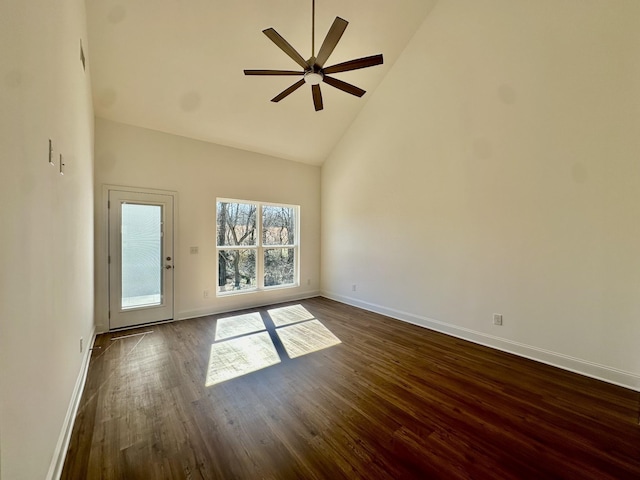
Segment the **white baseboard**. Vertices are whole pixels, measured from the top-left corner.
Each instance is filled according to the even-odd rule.
[[[262,297],[257,300],[251,299],[251,294],[255,294],[255,292],[224,297],[225,301],[224,305],[219,305],[211,306],[199,309],[175,312],[174,319],[157,323],[170,323],[170,322],[213,315],[251,308],[257,308],[270,305],[292,301],[296,301],[316,297],[321,295],[320,290],[313,290],[287,295],[279,295],[268,298]],[[105,333],[109,331],[108,325],[100,324],[96,324],[96,334]]]
[[[176,315],[176,320],[182,320],[224,313],[252,308],[257,308],[265,306],[294,301],[297,301],[319,296],[321,295],[320,291],[315,290],[291,295],[279,295],[275,298],[262,299],[247,302],[242,300],[222,306],[219,305],[196,310],[181,312]],[[235,298],[239,299],[243,296],[239,295]]]
[[[487,334],[433,319],[367,302],[331,292],[322,291],[321,295],[326,298],[387,316],[399,320],[429,329],[478,344],[489,347],[590,377],[627,388],[636,391],[640,391],[640,376],[636,374],[566,355]]]
[[[59,480],[61,475],[70,441],[76,416],[80,403],[86,380],[91,353],[96,337],[96,330],[94,325],[91,335],[91,340],[88,344],[85,350],[80,371],[75,386],[63,425],[46,478],[48,480]]]

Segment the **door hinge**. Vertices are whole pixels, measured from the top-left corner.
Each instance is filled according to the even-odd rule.
[[[108,209],[110,209],[111,205],[110,199],[108,202]]]
[[[108,319],[110,319],[111,315],[110,309],[108,312]]]
[[[112,263],[111,262],[111,257],[109,254],[108,259],[108,264]]]

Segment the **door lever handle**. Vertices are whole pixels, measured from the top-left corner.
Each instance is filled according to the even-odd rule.
[[[167,265],[166,264],[165,269],[169,270],[167,269],[171,269],[174,267],[171,265]]]

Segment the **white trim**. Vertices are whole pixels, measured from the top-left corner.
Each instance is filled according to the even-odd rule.
[[[174,206],[176,197],[171,193],[162,194],[143,192],[135,192],[110,189],[109,194],[109,200],[111,207],[108,212],[109,218],[109,253],[111,260],[109,266],[109,304],[111,315],[109,321],[109,329],[132,327],[151,322],[173,319],[174,315],[174,280],[175,272],[173,268],[176,263],[173,244],[175,237]],[[160,292],[157,304],[147,305],[135,305],[131,307],[125,307],[126,298],[122,298],[122,281],[124,251],[123,230],[124,209],[126,204],[152,206],[155,212],[160,214],[160,221],[157,225],[156,233],[160,242],[160,255],[156,258],[160,285]],[[165,255],[171,261],[167,263],[171,269],[165,269]]]
[[[255,245],[217,245],[218,238],[216,233],[216,298],[221,298],[247,294],[253,294],[267,291],[271,289],[290,288],[300,288],[300,277],[301,273],[300,254],[301,207],[297,205],[249,200],[245,200],[216,197],[216,227],[218,223],[218,207],[220,203],[227,204],[242,204],[255,206],[256,212],[256,234],[257,239]],[[254,288],[241,290],[219,291],[219,252],[227,250],[255,250],[255,276],[256,284]],[[285,245],[263,245],[263,208],[265,207],[280,207],[293,210],[295,218],[294,243]],[[287,248],[294,250],[294,282],[288,284],[269,286],[264,285],[265,264],[264,259],[265,250]]]
[[[177,227],[179,220],[179,192],[172,190],[165,190],[150,188],[111,184],[101,184],[102,192],[101,205],[97,212],[96,224],[101,223],[103,232],[99,232],[104,242],[103,248],[95,251],[95,264],[101,266],[96,269],[96,277],[99,273],[100,268],[104,268],[101,277],[103,284],[103,292],[95,291],[95,308],[96,316],[95,321],[99,334],[109,331],[111,327],[109,316],[110,300],[110,270],[108,262],[110,245],[109,234],[109,191],[119,191],[131,193],[139,193],[171,196],[173,200],[173,264],[175,269],[181,259],[178,255],[180,246],[177,231]],[[173,307],[172,315],[175,319],[176,311],[176,283],[174,274],[174,280],[172,285]]]
[[[225,306],[221,306],[217,308],[208,307],[206,308],[182,312],[176,315],[176,320],[183,320],[236,311],[260,307],[282,303],[307,299],[322,295],[320,291],[311,291],[288,296],[267,299],[267,298],[244,304],[236,304]],[[229,296],[230,299],[235,297]]]
[[[85,385],[89,366],[91,353],[96,337],[96,331],[94,325],[91,335],[91,341],[85,350],[81,366],[64,422],[52,459],[46,478],[48,480],[56,480],[60,479],[70,441],[73,428],[80,403]]]
[[[640,375],[540,348],[487,334],[433,319],[367,302],[350,297],[327,291],[322,291],[321,295],[326,298],[387,316],[399,320],[465,340],[546,364],[640,392]]]
[[[241,303],[214,308],[210,307],[178,313],[175,314],[175,319],[157,322],[140,325],[142,327],[174,322],[224,313],[233,312],[247,309],[256,308],[283,303],[302,300],[321,296],[320,290],[315,290],[293,295],[269,299],[264,299],[250,303]],[[95,331],[98,334],[130,329],[127,327],[111,330],[104,329]],[[256,293],[254,290],[250,292]],[[233,296],[228,298],[235,298]]]

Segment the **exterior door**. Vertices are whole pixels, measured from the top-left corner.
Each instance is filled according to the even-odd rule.
[[[129,191],[109,190],[109,329],[116,329],[173,319],[173,284],[174,280],[173,259],[173,210],[174,198],[171,194],[139,193]]]

